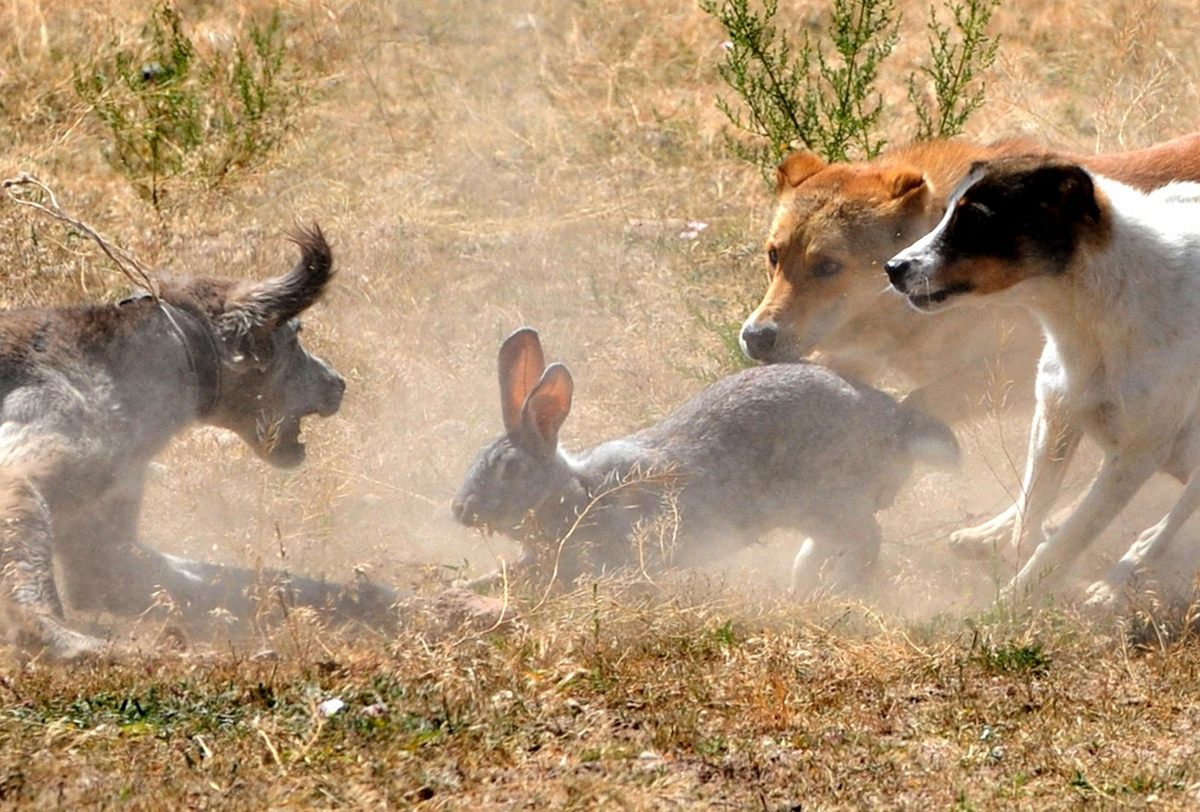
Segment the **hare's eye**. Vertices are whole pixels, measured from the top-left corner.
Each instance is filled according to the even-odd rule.
[[[770,246],[768,249],[768,260],[771,267],[773,268],[777,266],[779,258],[778,249],[774,246]]]
[[[508,458],[501,460],[498,473],[501,480],[510,481],[517,477],[520,471],[520,465],[516,460]]]

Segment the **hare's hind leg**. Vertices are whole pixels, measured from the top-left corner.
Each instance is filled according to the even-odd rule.
[[[822,595],[843,593],[854,588],[868,576],[877,561],[881,540],[881,533],[878,523],[870,511],[864,511],[860,516],[841,516],[835,521],[820,522],[816,535],[805,540],[793,563],[791,594],[796,600],[806,600]]]

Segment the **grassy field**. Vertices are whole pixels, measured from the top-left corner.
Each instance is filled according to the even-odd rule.
[[[181,174],[160,177],[152,200],[113,165],[110,134],[76,80],[111,68],[115,52],[143,53],[151,3],[11,0],[0,11],[0,173],[32,172],[56,188],[64,207],[153,265],[175,272],[267,277],[295,261],[282,232],[296,220],[318,220],[331,239],[339,272],[330,294],[305,319],[305,342],[344,373],[350,386],[340,414],[306,424],[309,461],[299,472],[272,471],[222,433],[199,429],[180,438],[160,461],[142,524],[145,537],[172,554],[349,578],[354,571],[430,595],[452,578],[486,572],[516,547],[467,532],[452,522],[448,503],[476,450],[500,431],[494,351],[522,323],[538,327],[550,358],[570,363],[578,388],[563,442],[572,449],[645,425],[739,362],[727,339],[765,289],[760,244],[772,206],[757,170],[727,155],[717,108],[722,31],[689,1],[280,2],[282,112],[262,126],[279,145],[215,172],[189,157]],[[144,648],[143,659],[65,668],[8,654],[0,663],[0,806],[163,808],[482,808],[760,809],[1190,807],[1200,805],[1198,647],[1176,632],[1190,617],[1149,591],[1125,618],[1078,618],[1069,605],[1016,616],[990,607],[1002,574],[949,559],[946,534],[1005,505],[1024,457],[1024,418],[999,414],[965,428],[962,472],[922,472],[884,520],[884,570],[861,602],[789,605],[781,582],[797,540],[780,536],[711,572],[590,582],[563,594],[517,590],[521,621],[486,634],[448,633],[427,608],[398,634],[326,628],[308,612],[238,635],[219,621],[182,656],[161,653],[159,622],[72,615],[72,623]],[[1091,0],[1084,4],[1005,3],[993,24],[1003,43],[969,134],[982,140],[1023,133],[1076,151],[1141,146],[1197,128],[1200,12],[1187,0]],[[1,305],[115,300],[129,289],[82,236],[0,200]],[[265,25],[274,6],[263,0],[224,4],[190,0],[177,6],[200,61],[228,66],[251,24]],[[903,0],[902,42],[884,67],[885,133],[896,144],[912,134],[903,81],[923,55],[925,3]],[[1087,583],[1176,491],[1159,482],[1113,528],[1075,585]],[[795,33],[820,22],[821,3],[786,2],[780,12]],[[694,239],[683,238],[691,221],[708,224]]]

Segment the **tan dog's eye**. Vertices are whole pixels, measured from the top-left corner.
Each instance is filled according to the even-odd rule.
[[[771,267],[774,268],[778,266],[778,250],[774,245],[768,248],[768,260]]]
[[[842,263],[835,259],[829,258],[823,258],[814,263],[810,269],[810,275],[815,278],[828,278],[836,275],[842,271]]]

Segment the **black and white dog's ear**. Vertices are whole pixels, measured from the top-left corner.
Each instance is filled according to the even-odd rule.
[[[1100,221],[1101,213],[1092,177],[1082,166],[1066,160],[1055,160],[1033,167],[1024,177],[1025,188],[1038,217],[1051,216],[1062,222]]]
[[[301,259],[292,270],[281,276],[240,286],[234,290],[226,302],[224,310],[217,319],[217,329],[229,352],[228,362],[235,364],[254,359],[255,347],[279,325],[293,319],[319,299],[332,275],[332,253],[319,227],[315,223],[310,227],[298,227],[287,236],[301,248]]]

